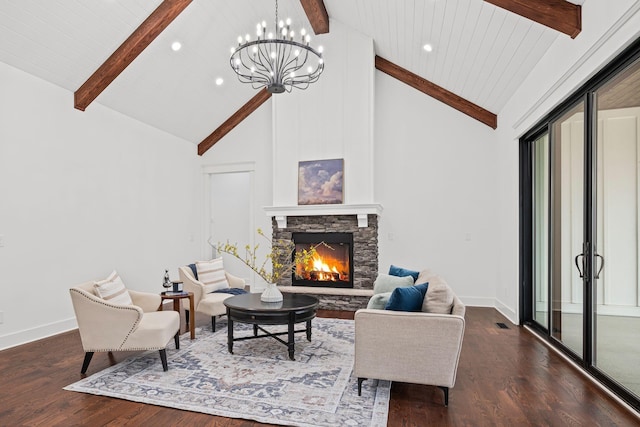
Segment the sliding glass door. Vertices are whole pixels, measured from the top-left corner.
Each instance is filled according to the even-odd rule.
[[[640,395],[640,280],[638,268],[639,219],[640,139],[640,105],[637,100],[640,96],[640,62],[636,62],[595,92],[597,125],[596,147],[597,159],[596,221],[595,284],[594,300],[595,304],[593,366],[636,395]]]
[[[631,405],[640,410],[640,283],[640,40],[625,53],[562,104],[521,140],[521,273],[523,281],[522,322],[530,326]]]
[[[534,161],[533,178],[534,207],[533,212],[533,233],[535,237],[533,241],[534,262],[533,275],[534,297],[533,302],[534,306],[532,312],[535,321],[546,329],[548,327],[549,295],[548,283],[549,279],[549,251],[550,221],[549,217],[550,191],[549,135],[546,131],[542,136],[538,137],[533,144]]]
[[[584,102],[580,102],[551,124],[552,142],[550,146],[551,154],[551,211],[550,215],[552,235],[550,240],[551,266],[551,336],[561,342],[577,355],[583,356],[583,296],[583,273],[584,207],[584,168],[585,164],[584,149]]]

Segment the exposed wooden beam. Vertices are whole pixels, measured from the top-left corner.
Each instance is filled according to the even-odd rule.
[[[300,0],[310,23],[316,35],[317,34],[322,34],[329,33],[329,17],[323,0]]]
[[[193,0],[164,0],[151,14],[116,50],[89,78],[74,94],[75,108],[84,111],[91,102],[130,64]]]
[[[204,153],[240,123],[273,95],[264,88],[260,91],[243,106],[231,116],[220,126],[206,138],[198,144],[198,155],[202,156]]]
[[[483,0],[485,1],[536,22],[566,34],[574,39],[581,31],[581,6],[562,0]]]
[[[497,116],[493,113],[441,87],[399,66],[379,56],[375,56],[375,67],[379,70],[426,94],[495,129],[497,128]]]

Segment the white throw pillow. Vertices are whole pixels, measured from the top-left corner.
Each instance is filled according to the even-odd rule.
[[[412,276],[406,276],[402,277],[394,276],[386,274],[379,274],[374,282],[374,294],[378,294],[382,293],[391,292],[398,287],[409,287],[414,285],[414,280]]]
[[[422,310],[423,312],[443,314],[451,314],[451,312],[453,305],[454,294],[452,290],[441,276],[431,276],[429,280],[429,284],[423,303]]]
[[[97,295],[104,300],[114,304],[125,305],[132,305],[133,302],[123,282],[115,270],[108,276],[108,278],[94,283],[94,287]]]
[[[196,269],[198,276],[198,280],[205,285],[205,293],[210,293],[217,290],[229,288],[229,284],[226,278],[223,264],[223,260],[221,257],[208,261],[196,261]]]
[[[393,292],[385,292],[383,293],[379,293],[372,296],[368,302],[367,309],[377,309],[384,310],[387,303],[392,293]]]

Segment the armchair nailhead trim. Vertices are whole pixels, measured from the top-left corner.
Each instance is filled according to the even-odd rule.
[[[168,349],[167,348],[166,344],[164,347],[155,347],[153,348],[149,347],[131,348],[127,348],[123,351],[122,348],[116,349],[84,349],[85,352],[103,352],[124,351],[155,351],[164,349]]]
[[[96,297],[91,296],[88,292],[73,288],[72,287],[71,291],[75,292],[92,302],[96,303],[112,308],[123,310],[130,310],[134,311],[139,314],[138,311],[137,306],[123,306],[107,303],[107,302]],[[120,348],[122,348],[129,337],[137,328],[140,322],[141,318],[139,315],[137,319],[120,345]],[[120,349],[116,349],[114,350],[96,350],[99,351],[120,351]],[[92,351],[86,349],[84,351]],[[130,350],[134,351],[137,349],[132,349]]]

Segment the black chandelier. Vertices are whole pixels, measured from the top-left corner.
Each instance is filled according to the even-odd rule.
[[[257,24],[257,40],[251,40],[249,33],[244,37],[238,37],[238,46],[231,49],[230,64],[241,82],[251,84],[256,90],[264,86],[271,93],[291,92],[292,88],[305,89],[312,83],[317,81],[324,68],[324,63],[322,55],[322,47],[315,49],[310,46],[310,36],[303,28],[300,32],[300,42],[294,40],[295,34],[290,28],[292,20],[278,21],[278,1],[275,0],[275,15],[276,33],[267,32],[266,21]]]

